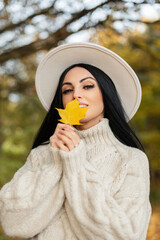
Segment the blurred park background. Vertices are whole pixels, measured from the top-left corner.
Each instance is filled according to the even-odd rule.
[[[151,193],[150,197],[153,210],[147,240],[160,240],[160,133],[160,108],[159,104],[160,100],[160,5],[159,1],[147,0],[125,0],[121,1],[117,0],[112,1],[92,0],[22,0],[1,0],[0,3],[0,188],[12,178],[16,170],[20,168],[24,163],[29,153],[36,133],[45,115],[45,111],[42,107],[37,97],[34,84],[35,72],[38,64],[48,50],[64,43],[73,42],[84,42],[82,41],[97,43],[114,51],[127,61],[132,67],[139,77],[142,87],[143,92],[141,105],[136,115],[132,120],[131,124],[134,128],[143,143],[150,162],[151,176]],[[0,240],[10,240],[2,232],[0,228]]]

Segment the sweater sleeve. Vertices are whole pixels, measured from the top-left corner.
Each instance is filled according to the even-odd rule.
[[[59,158],[57,149],[51,149],[50,145],[39,146],[39,147],[32,150],[28,157],[26,162],[15,174],[11,181],[3,186],[0,192],[0,221],[3,229],[6,234],[11,237],[30,238],[34,236],[43,230],[48,224],[52,220],[56,217],[62,207],[64,200],[64,192],[62,182],[62,164]]]
[[[66,205],[66,209],[68,209],[68,215],[73,223],[73,225],[78,236],[84,236],[80,240],[86,239],[89,240],[125,240],[123,239],[132,240],[145,240],[151,213],[151,209],[149,199],[149,171],[148,160],[145,154],[139,150],[135,149],[134,153],[130,156],[131,158],[126,165],[122,167],[116,178],[111,180],[112,184],[110,191],[102,180],[101,175],[97,169],[88,161],[86,159],[85,144],[84,146],[82,141],[79,146],[70,152],[66,153],[61,151],[61,156],[63,160],[64,174],[63,179],[65,192],[67,200]],[[114,190],[112,193],[112,188],[113,186]]]

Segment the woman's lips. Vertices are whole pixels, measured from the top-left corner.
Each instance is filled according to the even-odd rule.
[[[89,106],[86,104],[81,103],[80,105],[79,103],[79,107],[82,108],[87,108]]]

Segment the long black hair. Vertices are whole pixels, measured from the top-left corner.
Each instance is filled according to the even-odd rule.
[[[88,64],[81,63],[75,64],[67,68],[62,74],[60,78],[56,93],[49,110],[40,128],[36,137],[32,149],[40,145],[48,143],[49,139],[53,134],[57,125],[59,117],[57,110],[54,108],[63,108],[62,99],[62,84],[66,75],[68,71],[75,67],[80,67],[84,68],[90,72],[96,79],[100,89],[103,97],[104,109],[104,118],[109,118],[109,124],[115,137],[125,145],[133,147],[138,148],[144,151],[144,149],[140,141],[136,135],[127,122],[128,117],[124,110],[119,96],[115,86],[113,82],[108,75],[106,75],[103,71],[96,67]]]

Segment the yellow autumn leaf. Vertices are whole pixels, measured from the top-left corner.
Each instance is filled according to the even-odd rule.
[[[87,113],[88,108],[81,108],[79,107],[79,103],[77,99],[76,99],[72,101],[67,104],[65,109],[61,109],[55,108],[57,109],[59,114],[61,118],[59,121],[66,124],[75,125],[83,125],[78,121],[85,117],[86,111]]]

